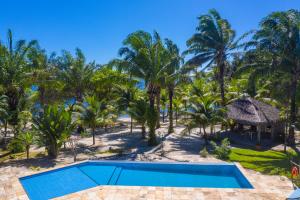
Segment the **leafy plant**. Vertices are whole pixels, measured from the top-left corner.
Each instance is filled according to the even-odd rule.
[[[230,142],[228,138],[226,138],[221,141],[221,145],[218,146],[215,142],[211,141],[211,145],[212,145],[214,150],[214,154],[216,154],[217,158],[224,160],[228,159],[231,151],[230,144]]]
[[[30,146],[33,144],[34,140],[34,133],[29,131],[28,132],[24,132],[18,135],[18,138],[17,138],[19,141],[23,146],[26,151],[26,156],[28,160],[29,158],[29,154]]]
[[[24,152],[25,150],[25,148],[22,142],[17,138],[13,138],[9,143],[7,147],[10,152],[13,153],[17,153]]]
[[[108,105],[103,101],[98,101],[96,97],[94,96],[88,96],[84,98],[84,103],[79,104],[75,107],[77,120],[76,123],[86,127],[91,128],[92,132],[93,140],[93,145],[95,145],[95,132],[97,127],[106,127],[114,122],[115,119],[114,110],[112,106]]]
[[[37,115],[33,115],[33,127],[37,132],[40,142],[45,145],[49,156],[56,158],[58,155],[59,150],[64,142],[70,137],[72,131],[75,127],[75,123],[72,120],[72,113],[61,106],[55,105],[52,106],[48,105],[43,107],[43,111]]]
[[[200,152],[201,157],[207,158],[206,157],[208,156],[208,152],[205,146]]]
[[[137,123],[141,125],[141,130],[143,140],[146,136],[146,127],[147,117],[147,110],[149,106],[145,100],[144,99],[140,99],[135,101],[130,105],[130,107],[129,112],[133,119],[134,119],[138,122]]]

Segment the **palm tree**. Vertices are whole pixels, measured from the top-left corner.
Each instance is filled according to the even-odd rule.
[[[32,84],[36,88],[37,94],[37,99],[38,103],[42,105],[50,103],[58,102],[58,101],[62,100],[63,95],[62,90],[63,92],[63,83],[59,80],[57,76],[59,69],[58,62],[59,58],[53,53],[48,57],[44,50],[37,48],[33,48],[28,55],[29,59],[29,64],[31,69],[27,79],[28,81],[28,86],[32,87]]]
[[[138,31],[129,35],[123,42],[124,46],[119,50],[119,54],[124,58],[121,60],[116,60],[112,61],[117,65],[117,67],[123,70],[128,72],[132,76],[144,80],[147,92],[149,98],[150,112],[155,112],[158,116],[159,114],[155,109],[155,98],[157,101],[157,110],[160,109],[159,106],[160,105],[159,101],[161,86],[162,78],[163,80],[164,71],[169,63],[167,62],[167,58],[165,55],[166,51],[165,50],[162,42],[158,33],[154,32],[153,36],[146,32],[142,31]],[[150,127],[149,144],[154,145],[157,143],[155,133],[155,128]],[[157,116],[154,120],[160,120]],[[149,123],[150,126],[154,123]],[[154,121],[152,114],[151,115]]]
[[[141,130],[142,138],[145,139],[146,137],[146,127],[145,127],[147,120],[147,111],[149,106],[145,99],[140,99],[133,101],[130,106],[129,112],[133,119],[136,120],[137,123],[141,125]]]
[[[70,53],[65,51],[62,57],[60,62],[60,66],[59,79],[63,82],[64,86],[64,90],[68,95],[69,97],[74,98],[75,96],[76,101],[82,102],[83,98],[87,90],[91,89],[92,85],[92,80],[93,74],[97,66],[94,62],[87,64],[85,64],[86,60],[84,55],[82,51],[81,50],[77,48],[76,51],[76,56],[74,59]]]
[[[52,106],[47,105],[43,107],[43,111],[37,115],[33,115],[33,127],[37,132],[39,139],[46,147],[49,156],[56,158],[61,147],[67,140],[70,136],[72,132],[75,127],[75,124],[72,119],[72,113],[61,106],[54,105]]]
[[[179,49],[176,44],[174,44],[171,40],[167,39],[165,40],[166,50],[166,56],[168,56],[169,60],[169,64],[166,70],[165,75],[165,84],[167,89],[169,102],[168,115],[169,113],[169,122],[168,133],[170,133],[174,132],[173,123],[173,100],[174,92],[176,85],[179,81],[179,78],[181,74],[182,76],[182,72],[180,69],[180,65],[183,61],[183,59],[180,55],[179,53]]]
[[[246,36],[243,36],[237,40],[235,40],[236,36],[235,31],[231,27],[230,23],[225,19],[221,18],[220,14],[215,10],[213,9],[207,14],[199,17],[199,24],[197,28],[197,33],[194,34],[187,42],[188,49],[185,52],[185,54],[193,54],[194,56],[187,63],[188,65],[197,66],[204,64],[203,70],[210,68],[217,68],[218,77],[221,94],[222,104],[225,105],[225,95],[224,76],[228,60],[228,58],[234,54],[237,49],[242,46],[238,43]]]
[[[97,127],[103,127],[105,128],[105,130],[108,125],[112,124],[116,117],[115,113],[114,115],[114,110],[112,106],[108,105],[102,100],[103,101],[98,101],[96,97],[94,96],[87,96],[86,98],[85,96],[83,103],[82,103],[75,107],[77,118],[77,123],[85,127],[89,127],[91,129],[93,138],[93,145],[95,145],[95,131]]]
[[[4,135],[6,138],[7,132],[7,124],[8,112],[8,108],[7,97],[5,95],[1,95],[0,98],[0,121],[3,125],[4,123]]]
[[[31,49],[37,47],[37,41],[31,41],[27,43],[25,40],[20,40],[14,43],[12,31],[8,29],[7,37],[8,35],[8,45],[6,46],[0,42],[0,75],[1,73],[0,79],[0,83],[4,89],[4,93],[8,99],[8,105],[10,117],[8,122],[15,126],[18,122],[18,114],[17,110],[18,102],[24,93],[24,88],[26,85],[25,78],[27,74],[25,73],[29,71],[28,59],[28,55]]]
[[[296,121],[296,96],[298,83],[300,78],[300,25],[300,12],[296,10],[291,10],[284,12],[275,12],[264,18],[260,24],[260,29],[255,34],[252,41],[248,43],[248,46],[255,47],[254,50],[250,50],[248,54],[248,62],[241,70],[251,70],[252,72],[250,80],[260,77],[273,76],[277,74],[282,74],[278,76],[282,79],[287,76],[289,81],[289,89],[286,91],[290,91],[289,97],[290,101],[290,127],[289,140],[290,144],[294,144],[295,140],[294,135],[294,125]]]
[[[203,97],[198,97],[192,98],[190,103],[189,104],[189,108],[187,112],[189,116],[188,121],[188,129],[197,128],[199,128],[201,134],[201,128],[203,128],[205,142],[207,145],[207,139],[206,127],[211,124],[215,124],[216,122],[224,120],[223,119],[223,117],[224,109],[218,106],[216,101],[213,96],[206,95],[201,96]],[[184,132],[187,131],[185,128]]]
[[[165,120],[165,113],[166,115],[165,111],[167,107],[167,100],[168,102],[167,94],[165,89],[162,89],[161,94],[161,100],[160,98],[162,113],[162,121],[164,124]]]
[[[18,136],[19,141],[20,141],[25,148],[26,152],[26,158],[29,159],[29,154],[30,146],[33,144],[34,140],[34,136],[33,132],[25,132],[19,135]]]
[[[122,85],[121,87],[121,85],[117,87],[119,92],[119,96],[118,101],[117,100],[120,110],[124,111],[129,111],[130,119],[130,133],[132,133],[133,125],[133,118],[130,111],[129,110],[132,103],[134,101],[137,90],[137,88],[132,84],[126,84]]]

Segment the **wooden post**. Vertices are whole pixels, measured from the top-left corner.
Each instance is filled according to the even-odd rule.
[[[257,141],[260,146],[261,143],[261,127],[259,124],[257,127]]]
[[[274,123],[271,127],[271,140],[274,141],[274,139],[276,131],[275,132],[276,127],[274,127],[275,125]]]

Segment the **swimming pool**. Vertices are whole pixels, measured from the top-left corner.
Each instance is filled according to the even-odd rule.
[[[119,161],[90,161],[78,164],[53,170],[33,175],[20,178],[20,181],[31,200],[41,200],[53,198],[94,187],[101,185],[141,186],[172,187],[225,188],[242,188],[249,189],[253,188],[252,186],[235,164],[229,164],[225,163],[220,164],[212,163],[214,164],[174,163],[159,163]]]

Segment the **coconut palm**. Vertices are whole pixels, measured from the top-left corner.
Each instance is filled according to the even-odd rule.
[[[75,124],[72,119],[72,113],[61,106],[54,105],[52,106],[47,105],[43,107],[43,111],[39,114],[33,115],[33,127],[37,132],[40,142],[45,145],[49,156],[56,158],[61,147],[67,140],[70,136],[75,127]]]
[[[142,31],[138,31],[129,35],[123,42],[124,46],[119,50],[119,54],[124,58],[121,60],[114,60],[113,62],[118,65],[118,67],[127,72],[132,76],[144,80],[149,100],[150,110],[149,112],[154,112],[159,115],[159,113],[155,111],[155,98],[157,101],[157,109],[161,109],[159,108],[160,102],[159,104],[161,86],[162,78],[163,80],[164,71],[169,63],[166,56],[165,57],[166,52],[160,37],[158,33],[154,32],[153,36],[146,32]],[[157,143],[155,133],[155,128],[150,127],[149,144],[153,145]],[[160,119],[157,117],[155,118],[158,120]],[[148,123],[151,125],[153,123]],[[152,114],[151,115],[154,121]]]
[[[29,58],[29,62],[31,69],[27,79],[30,87],[34,86],[35,90],[37,93],[37,99],[38,103],[42,105],[57,102],[61,100],[63,96],[62,92],[63,88],[63,82],[59,81],[57,76],[59,69],[58,62],[57,64],[59,58],[53,53],[48,57],[44,50],[37,48],[33,48],[30,52],[28,56]]]
[[[8,99],[8,105],[10,117],[8,122],[15,126],[18,122],[18,114],[17,110],[18,102],[24,93],[24,89],[26,85],[25,81],[26,81],[25,77],[27,76],[27,73],[30,69],[28,63],[28,55],[31,49],[37,46],[37,41],[33,41],[27,42],[25,40],[21,40],[14,42],[13,37],[12,31],[8,30],[7,36],[8,40],[7,46],[1,43],[0,44],[0,75],[1,73],[0,79],[0,83],[4,89],[4,93]]]
[[[264,18],[260,24],[260,29],[255,34],[252,41],[248,43],[248,46],[254,47],[254,50],[250,50],[248,54],[248,61],[251,61],[240,70],[250,70],[252,71],[250,79],[254,78],[278,75],[283,79],[284,77],[288,76],[288,80],[290,80],[289,84],[290,114],[290,125],[289,142],[293,145],[295,141],[294,134],[294,125],[296,121],[296,97],[297,87],[300,77],[300,12],[296,10],[291,10],[284,12],[275,12]]]
[[[23,146],[25,147],[26,153],[26,158],[29,159],[29,155],[30,147],[33,143],[34,141],[34,133],[32,132],[25,132],[23,133],[19,135],[18,134],[18,139]]]
[[[174,132],[173,123],[173,101],[174,91],[176,86],[179,81],[181,74],[182,76],[182,71],[180,70],[180,66],[183,61],[183,59],[180,55],[179,49],[176,44],[174,44],[171,40],[167,39],[165,40],[166,52],[166,57],[167,55],[169,60],[169,64],[165,72],[165,85],[168,93],[169,105],[168,110],[169,118],[169,122],[168,133],[170,133]]]
[[[70,53],[65,51],[61,59],[60,63],[60,67],[61,69],[58,76],[64,85],[64,90],[66,94],[68,94],[69,97],[74,98],[74,96],[77,101],[82,102],[83,98],[83,97],[88,90],[92,88],[92,82],[91,82],[93,75],[94,72],[97,67],[97,66],[94,62],[87,64],[85,63],[86,61],[85,57],[83,53],[80,49],[76,48],[76,55],[75,59]]]
[[[93,145],[95,145],[95,132],[97,127],[103,127],[106,129],[107,126],[113,123],[116,117],[116,116],[113,111],[114,111],[113,107],[109,105],[107,105],[103,100],[99,102],[95,96],[86,96],[84,99],[83,103],[81,103],[76,106],[75,106],[77,122],[78,124],[91,129],[93,138]]]
[[[202,68],[204,70],[210,68],[217,68],[218,78],[219,82],[221,99],[224,106],[225,102],[225,93],[224,76],[229,57],[233,56],[237,49],[242,46],[238,43],[246,36],[243,36],[236,40],[236,35],[230,24],[227,20],[222,18],[216,10],[213,9],[207,14],[199,17],[199,24],[197,28],[197,33],[194,34],[187,42],[188,49],[185,52],[185,54],[191,54],[195,55],[187,62],[188,65],[197,66],[205,64]]]
[[[138,89],[132,84],[124,84],[117,87],[119,92],[119,97],[117,101],[119,108],[121,111],[125,111],[124,110],[128,112],[130,116],[130,131],[132,134],[133,124],[133,116],[132,116],[130,111],[130,107],[134,100]]]
[[[147,115],[147,111],[149,106],[146,100],[144,99],[139,99],[132,102],[129,109],[129,113],[136,122],[140,125],[141,125],[141,130],[142,138],[144,139],[146,136],[146,129]]]
[[[223,117],[224,109],[218,106],[216,101],[213,96],[205,95],[201,96],[203,97],[199,97],[193,98],[189,104],[189,108],[187,112],[185,113],[187,113],[189,117],[187,121],[188,121],[188,125],[187,126],[189,130],[195,128],[199,128],[201,134],[201,128],[203,128],[203,130],[205,142],[207,145],[207,138],[208,140],[206,129],[207,126],[211,124],[215,124],[216,122],[224,120],[223,119]],[[185,132],[188,130],[186,129],[183,131]]]
[[[4,123],[4,135],[6,138],[7,130],[7,124],[8,112],[8,108],[7,97],[5,95],[1,95],[0,98],[0,121],[3,125]]]

